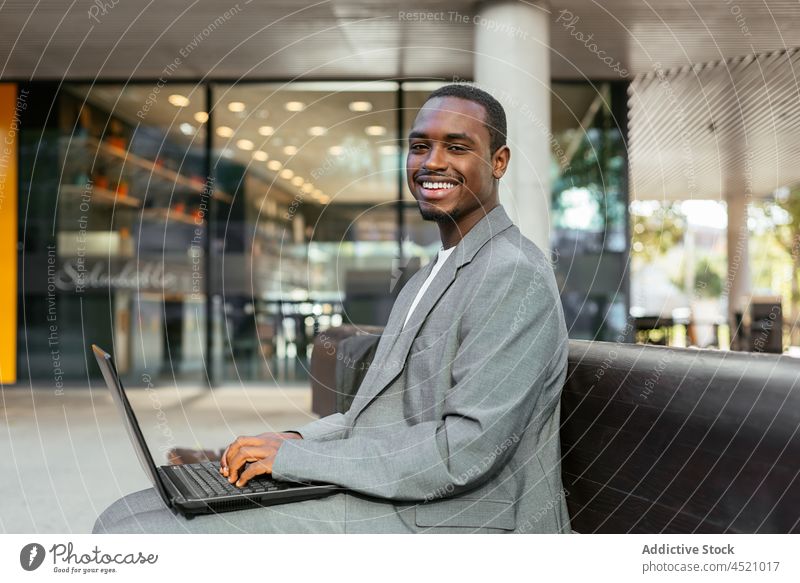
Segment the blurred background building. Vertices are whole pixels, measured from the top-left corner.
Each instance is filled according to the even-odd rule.
[[[0,375],[2,382],[80,385],[97,372],[87,356],[90,343],[112,348],[125,381],[136,386],[155,380],[217,383],[306,381],[313,337],[333,325],[384,325],[397,292],[414,272],[433,258],[440,244],[436,226],[422,221],[404,179],[405,136],[428,92],[450,82],[474,82],[499,98],[508,112],[512,167],[503,182],[501,200],[521,230],[552,256],[571,338],[782,352],[799,345],[800,152],[797,79],[800,10],[795,2],[753,0],[643,3],[635,0],[536,2],[412,1],[399,5],[382,0],[223,2],[202,1],[161,3],[156,11],[131,3],[5,3],[0,10],[0,119],[5,147],[0,167],[0,254],[2,258]]]

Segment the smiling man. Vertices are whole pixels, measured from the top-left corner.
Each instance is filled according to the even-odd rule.
[[[485,215],[499,204],[498,183],[509,163],[510,151],[506,143],[505,114],[500,104],[489,95],[472,87],[463,85],[451,85],[434,92],[419,112],[409,136],[409,153],[407,163],[407,175],[409,186],[417,201],[423,219],[438,222],[444,249],[455,246]]]
[[[515,227],[499,202],[498,185],[510,161],[504,109],[490,94],[468,85],[448,85],[432,93],[416,117],[408,139],[407,180],[423,218],[437,223],[443,244],[435,260],[416,273],[398,295],[374,358],[349,410],[320,419],[293,431],[238,438],[222,454],[220,472],[240,487],[256,475],[269,473],[278,480],[334,482],[347,490],[326,498],[185,520],[173,516],[150,489],[118,501],[98,519],[95,532],[240,532],[570,532],[560,472],[559,403],[567,365],[567,332],[553,272],[547,257]]]

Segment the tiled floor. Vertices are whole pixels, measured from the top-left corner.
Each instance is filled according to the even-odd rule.
[[[102,510],[122,495],[148,487],[149,483],[137,460],[119,415],[106,389],[67,389],[59,396],[49,389],[34,390],[24,387],[4,388],[0,394],[0,533],[88,533]],[[165,451],[172,445],[223,447],[237,436],[295,428],[315,418],[310,412],[310,389],[304,384],[280,387],[222,387],[212,391],[196,387],[137,389],[128,391],[130,398],[157,464],[166,463]]]

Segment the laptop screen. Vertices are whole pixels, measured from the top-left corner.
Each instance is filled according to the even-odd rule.
[[[96,345],[92,345],[92,349],[109,390],[123,420],[142,467],[167,505],[171,507],[171,501],[157,472],[153,458],[142,433],[137,419],[124,390],[110,355]]]

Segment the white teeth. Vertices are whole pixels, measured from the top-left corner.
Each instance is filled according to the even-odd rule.
[[[423,183],[423,187],[427,189],[447,189],[452,188],[456,185],[452,183],[435,182],[431,182],[427,181]]]

